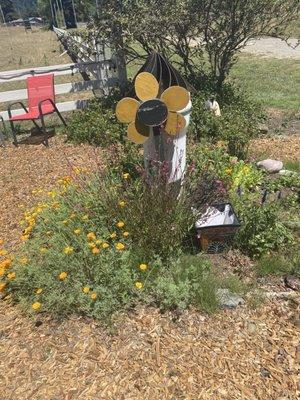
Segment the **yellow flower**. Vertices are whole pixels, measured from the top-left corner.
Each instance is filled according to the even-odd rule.
[[[68,224],[69,221],[67,220],[62,221],[63,224]]]
[[[36,295],[37,293],[38,295],[42,293],[43,291],[43,289],[42,288],[38,288],[36,291]]]
[[[143,287],[143,286],[142,282],[137,281],[136,283],[135,281],[135,287],[138,289],[142,289]]]
[[[32,309],[36,311],[38,311],[41,307],[41,303],[39,302],[34,302],[32,305]]]
[[[124,250],[125,246],[125,245],[119,242],[119,244],[118,242],[115,246],[116,249],[121,251]]]
[[[40,248],[40,252],[43,254],[45,254],[48,250],[49,249],[42,247],[44,248]]]
[[[123,228],[125,224],[123,221],[120,221],[116,224],[118,228]]]
[[[55,191],[48,191],[47,195],[52,198],[55,198],[57,194]]]
[[[10,267],[12,263],[12,260],[10,259],[6,259],[4,260],[0,263],[0,267],[4,269],[6,269]]]
[[[83,287],[82,291],[84,292],[82,293],[88,294],[90,290],[91,289],[87,286],[85,286],[86,287]]]
[[[102,242],[102,240],[98,239],[94,242],[98,245],[100,245]]]
[[[76,214],[74,213],[72,213],[69,218],[72,219],[74,219],[76,216]]]
[[[124,207],[126,205],[125,201],[121,201],[118,203],[120,207]]]
[[[123,173],[123,177],[124,179],[128,179],[130,176],[130,174],[128,173]]]
[[[96,247],[95,246],[92,250],[92,253],[95,254],[99,254],[100,253],[100,249],[99,249]]]
[[[61,206],[60,205],[58,202],[53,202],[52,204],[52,208],[57,209]]]
[[[116,232],[113,232],[110,236],[110,238],[116,238],[117,235]]]
[[[96,239],[96,237],[95,233],[91,232],[87,234],[87,239],[91,241],[92,241]]]
[[[225,172],[227,175],[231,175],[232,173],[232,169],[231,168],[227,168],[226,170],[225,168]]]
[[[23,235],[19,238],[23,241],[25,241],[29,239],[29,235]]]
[[[88,247],[92,249],[96,247],[96,244],[93,242],[89,242],[88,245]]]
[[[5,273],[5,269],[2,267],[0,267],[0,277],[4,275]]]
[[[97,298],[97,294],[96,293],[92,293],[91,296],[92,300],[96,300]]]
[[[59,279],[61,280],[65,280],[67,278],[68,274],[65,272],[61,272],[59,275]]]
[[[223,140],[219,140],[216,144],[217,147],[222,147],[226,145],[226,142]]]
[[[26,265],[28,262],[28,258],[26,257],[22,257],[23,258],[20,258],[19,262],[21,263],[19,264]]]
[[[106,249],[107,248],[109,247],[109,244],[105,242],[105,243],[102,244],[102,248]]]
[[[127,231],[123,232],[123,236],[126,237],[130,236],[129,235],[129,233],[130,232]]]
[[[140,270],[144,271],[148,268],[147,264],[142,263],[142,264],[139,265]]]
[[[16,274],[15,272],[12,272],[7,274],[7,277],[9,280],[13,280],[15,278]]]
[[[0,250],[0,256],[4,256],[7,255],[8,252],[5,250]]]
[[[68,255],[69,254],[71,254],[74,250],[74,248],[70,246],[68,246],[64,248],[64,253]]]
[[[6,283],[0,283],[0,292],[3,292],[4,291],[6,287]]]
[[[81,229],[77,228],[79,229],[75,229],[74,232],[74,234],[79,235],[81,233]]]
[[[87,215],[85,215],[81,217],[81,220],[84,221],[89,219],[89,216]]]

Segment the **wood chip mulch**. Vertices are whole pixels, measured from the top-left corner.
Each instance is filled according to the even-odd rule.
[[[100,153],[90,146],[86,145],[76,146],[65,142],[65,138],[61,136],[50,139],[50,148],[47,148],[42,145],[35,146],[31,145],[21,145],[17,148],[9,144],[4,148],[0,146],[0,228],[0,239],[4,239],[7,246],[13,247],[20,242],[19,238],[22,232],[22,228],[19,223],[25,210],[36,204],[38,200],[32,193],[33,190],[38,189],[50,190],[57,186],[57,180],[62,177],[68,175],[74,176],[74,167],[93,169],[98,168]]]
[[[293,160],[299,162],[300,158],[300,134],[297,135],[285,136],[262,137],[252,141],[250,148],[250,153],[256,156],[257,159],[267,158],[271,158],[283,161]]]
[[[33,320],[22,314],[18,306],[12,306],[7,299],[0,302],[0,400],[9,400],[193,400],[197,399],[228,400],[242,399],[247,400],[294,400],[300,396],[300,365],[299,318],[295,317],[297,308],[292,301],[269,299],[260,307],[254,310],[244,306],[232,311],[224,311],[212,316],[205,316],[191,309],[182,313],[168,313],[163,315],[156,309],[140,309],[118,318],[115,329],[111,331],[100,326],[96,321],[78,317],[73,317],[60,323],[47,320]],[[58,178],[71,173],[73,165],[94,168],[100,163],[93,149],[88,146],[75,146],[64,143],[63,138],[53,138],[49,149],[39,146],[8,147],[0,150],[1,210],[0,216],[1,238],[16,243],[21,230],[18,222],[23,211],[16,206],[21,203],[28,207],[36,201],[31,192],[38,187],[52,188]]]
[[[114,332],[101,328],[95,321],[75,317],[60,323],[45,321],[40,325],[21,315],[17,307],[0,305],[1,320],[0,325],[0,398],[7,400],[69,400],[73,399],[98,400],[167,400],[194,399],[295,400],[300,394],[299,366],[300,356],[299,334],[290,318],[291,314],[288,305],[270,302],[255,310],[243,308],[232,311],[223,311],[209,318],[191,310],[174,318],[174,314],[161,315],[156,309],[140,309],[120,319]]]

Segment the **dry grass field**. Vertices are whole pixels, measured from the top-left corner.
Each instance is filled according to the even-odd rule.
[[[1,45],[0,60],[0,71],[3,71],[17,69],[67,63],[71,61],[68,55],[60,55],[63,53],[63,49],[59,45],[55,33],[51,31],[38,28],[33,28],[32,32],[25,32],[24,27],[9,27],[6,29],[2,26],[0,29],[0,41]]]
[[[52,31],[39,28],[33,28],[32,32],[25,32],[24,27],[7,27],[9,28],[0,27],[0,42],[1,46],[0,59],[0,71],[7,71],[37,67],[42,66],[48,66],[68,63],[73,62],[65,52],[57,38],[56,34]],[[20,81],[9,81],[4,83],[0,83],[0,92],[4,91],[22,89],[26,87],[26,80]],[[82,93],[61,95],[56,97],[56,101],[64,101],[89,98],[92,92],[80,92]],[[68,75],[59,76],[55,78],[55,83],[75,82],[82,81],[81,74],[75,74],[74,76]],[[0,103],[0,110],[6,110],[8,103]]]

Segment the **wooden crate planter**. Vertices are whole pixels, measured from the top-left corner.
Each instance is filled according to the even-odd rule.
[[[208,253],[218,253],[224,251],[230,247],[233,241],[234,236],[241,224],[230,203],[224,203],[220,204],[215,204],[209,207],[204,215],[199,219],[197,221],[195,225],[197,233],[197,240],[202,250]]]

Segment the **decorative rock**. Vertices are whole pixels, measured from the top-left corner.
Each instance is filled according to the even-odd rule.
[[[269,172],[270,173],[276,173],[283,169],[283,164],[282,162],[278,160],[267,159],[257,163],[257,166]]]
[[[253,334],[257,331],[257,327],[255,322],[253,321],[246,321],[245,324],[245,328],[247,329],[248,333]]]
[[[217,289],[216,293],[219,303],[222,308],[231,308],[229,309],[235,308],[239,305],[243,305],[245,302],[243,298],[236,294],[232,293],[227,289]]]
[[[285,176],[296,176],[297,174],[296,172],[288,170],[283,169],[279,171],[279,174]]]
[[[284,278],[284,282],[286,286],[296,291],[300,291],[300,278],[295,276],[289,275]]]
[[[206,109],[212,111],[215,116],[221,116],[220,106],[219,105],[217,101],[213,98],[212,98],[208,100],[204,103]]]
[[[259,124],[258,127],[259,133],[263,134],[267,134],[269,131],[269,129],[267,125],[265,124]]]

